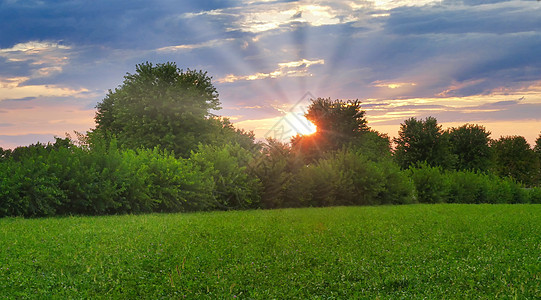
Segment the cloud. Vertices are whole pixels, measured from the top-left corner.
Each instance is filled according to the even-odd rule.
[[[211,40],[206,42],[195,44],[189,44],[170,46],[164,47],[157,49],[156,50],[156,51],[161,52],[172,52],[186,50],[190,50],[202,48],[216,47],[221,45],[226,42],[230,42],[234,40],[235,39],[230,38],[228,39],[219,39]]]
[[[396,89],[406,87],[415,86],[418,84],[411,82],[399,82],[383,81],[379,80],[374,82],[371,84],[375,87],[386,88],[392,89]]]
[[[388,100],[384,103],[377,103],[378,100],[373,100],[367,104],[363,104],[363,108],[367,111],[367,119],[371,124],[382,125],[387,125],[398,124],[410,117],[423,118],[429,116],[435,117],[441,122],[453,122],[476,123],[504,121],[533,120],[541,121],[541,94],[522,91],[515,91],[513,94],[508,91],[501,93],[495,93],[488,95],[480,95],[461,97],[435,98],[427,98],[392,100]]]
[[[120,84],[126,72],[133,73],[136,64],[146,61],[157,62],[175,61],[179,67],[204,70],[214,77],[224,108],[218,114],[234,117],[240,126],[283,116],[283,106],[291,105],[308,90],[317,96],[344,99],[361,99],[368,112],[369,122],[376,124],[398,124],[407,117],[436,114],[444,120],[485,120],[493,122],[499,118],[533,118],[539,108],[541,89],[537,83],[541,75],[541,22],[539,1],[452,0],[446,1],[418,0],[339,1],[315,0],[289,1],[266,0],[186,1],[156,0],[151,3],[136,1],[125,3],[98,0],[91,2],[74,0],[65,2],[11,1],[3,3],[0,12],[0,90],[2,122],[21,125],[2,127],[2,131],[20,129],[19,134],[31,133],[44,126],[57,126],[47,132],[78,125],[68,112],[48,118],[36,116],[53,113],[43,103],[58,108],[67,105],[74,111],[85,111],[79,117],[91,127],[93,106],[111,89]],[[37,118],[46,125],[32,123],[32,118]]]
[[[416,7],[412,7],[402,6],[391,11],[391,14],[385,26],[386,30],[398,35],[434,34],[449,34],[482,33],[502,34],[522,32],[533,32],[538,30],[541,26],[541,19],[538,17],[541,10],[541,6],[534,2],[526,1],[508,1],[504,2],[475,6],[455,5],[447,5]]]
[[[259,72],[255,74],[237,76],[239,75],[229,74],[222,78],[218,79],[218,83],[230,83],[242,80],[248,81],[264,79],[270,78],[287,77],[297,77],[312,76],[308,72],[308,68],[313,65],[323,64],[326,62],[322,59],[317,60],[313,60],[301,59],[303,60],[281,63],[278,64],[278,69],[268,73],[263,73]]]
[[[33,78],[48,77],[54,74],[62,72],[62,67],[68,63],[70,46],[63,45],[51,42],[45,42],[31,41],[29,42],[19,43],[9,48],[0,49],[0,57],[4,58],[5,62],[2,64],[16,63],[25,64],[30,72],[29,76]]]
[[[246,5],[222,9],[218,9],[193,13],[187,13],[182,16],[188,19],[201,17],[217,19],[224,21],[227,32],[239,31],[253,33],[257,34],[277,30],[282,30],[289,31],[296,26],[303,24],[316,27],[321,26],[325,26],[356,22],[361,19],[358,13],[360,7],[356,7],[357,11],[353,10],[351,5],[346,2],[328,1],[288,1],[284,2],[270,1],[267,3],[262,3],[255,5]],[[364,11],[360,15],[365,16]]]
[[[30,79],[26,77],[16,77],[14,78],[0,78],[0,101],[10,99],[26,99],[40,97],[47,97],[56,96],[60,97],[73,96],[77,96],[89,90],[83,89],[74,89],[52,85],[24,85],[24,83]]]

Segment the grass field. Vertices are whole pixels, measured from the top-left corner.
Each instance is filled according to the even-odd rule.
[[[78,217],[40,219],[0,218],[0,298],[221,298],[289,299],[294,298],[345,299],[350,298],[458,298],[532,298],[541,297],[541,205],[409,205],[405,206],[349,207],[221,212],[184,214],[158,214],[134,216]]]

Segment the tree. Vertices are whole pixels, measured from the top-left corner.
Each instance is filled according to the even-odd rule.
[[[0,162],[7,159],[11,154],[11,150],[9,149],[3,149],[1,146],[0,148]]]
[[[217,91],[206,72],[191,70],[184,71],[177,68],[176,64],[172,63],[158,64],[147,63],[136,65],[136,74],[127,74],[122,85],[107,94],[103,101],[97,105],[96,121],[97,125],[94,133],[102,136],[115,135],[121,145],[130,148],[151,148],[158,146],[164,149],[174,151],[176,155],[189,156],[191,150],[196,149],[199,143],[211,143],[216,136],[222,131],[226,131],[232,135],[244,133],[235,131],[228,121],[215,117],[210,111],[220,109]]]
[[[452,128],[448,131],[451,145],[451,151],[457,157],[456,169],[461,170],[484,171],[488,170],[490,162],[490,137],[490,132],[486,130],[483,126],[468,124],[462,126],[457,128]]]
[[[380,161],[392,160],[392,155],[390,139],[387,135],[374,130],[369,130],[361,135],[361,136],[352,142],[352,147],[356,152],[361,154],[373,161],[379,162]]]
[[[538,138],[536,140],[536,145],[534,147],[534,151],[540,155],[541,158],[541,133]]]
[[[538,182],[540,166],[539,158],[536,154],[530,147],[530,146],[524,137],[520,136],[506,136],[492,142],[491,147],[493,149],[494,157],[494,169],[495,173],[501,176],[509,176],[519,181],[528,186],[534,185]]]
[[[257,153],[261,148],[261,143],[255,141],[255,136],[253,132],[235,128],[228,118],[214,117],[209,119],[211,125],[211,129],[204,137],[200,138],[210,144],[224,146],[228,144],[238,144],[243,148],[253,153]]]
[[[443,131],[441,125],[437,125],[437,120],[433,117],[428,117],[424,120],[418,120],[413,117],[404,121],[401,125],[398,137],[393,139],[396,146],[394,154],[397,163],[404,169],[418,163],[425,162],[432,167],[439,166],[446,169],[450,169],[454,164],[455,159],[450,150],[449,135]]]
[[[358,100],[332,100],[329,98],[312,99],[307,111],[305,117],[317,127],[317,132],[311,135],[305,136],[298,135],[292,138],[291,142],[294,148],[305,154],[309,159],[318,157],[318,153],[324,152],[328,150],[335,150],[349,144],[356,139],[369,130],[365,116],[365,111],[361,109],[361,102]]]

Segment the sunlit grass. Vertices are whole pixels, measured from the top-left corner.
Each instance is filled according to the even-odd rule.
[[[298,299],[315,298],[438,298],[507,297],[532,298],[541,296],[541,205],[412,205],[408,206],[351,207],[175,214],[158,214],[134,216],[85,217],[38,219],[7,218],[0,221],[0,298],[43,297],[74,298],[217,298]]]

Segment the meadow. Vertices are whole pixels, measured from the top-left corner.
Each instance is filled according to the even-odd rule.
[[[0,298],[139,298],[264,299],[431,298],[541,298],[541,205],[506,205],[425,204],[420,205],[358,207],[341,207],[163,214],[86,217],[60,217],[37,219],[9,218],[0,219]]]

